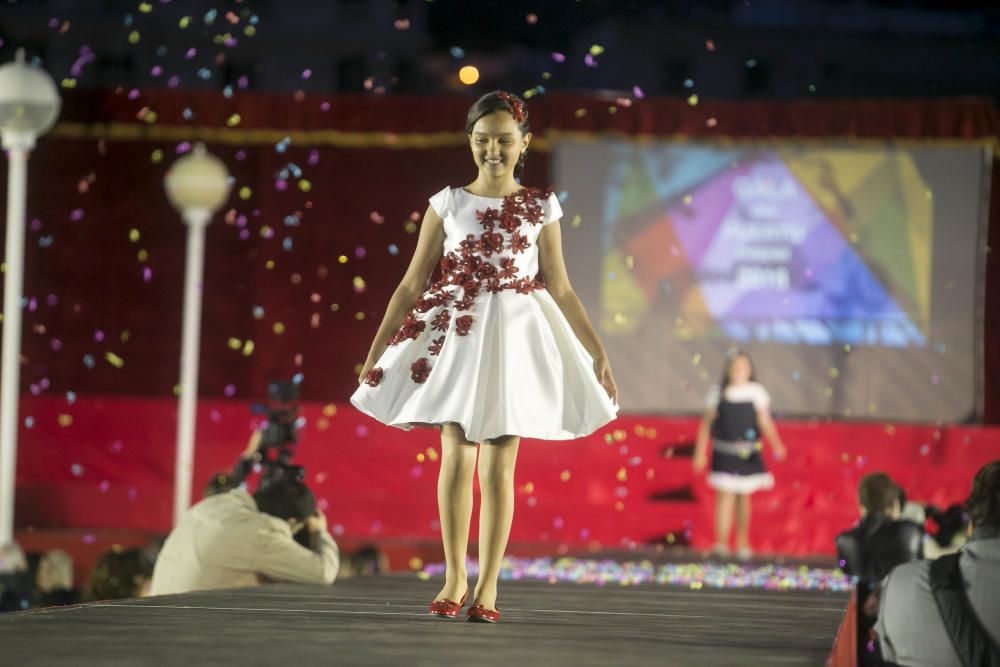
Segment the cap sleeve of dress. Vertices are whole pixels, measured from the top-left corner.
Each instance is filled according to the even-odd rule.
[[[555,193],[551,193],[544,203],[544,219],[543,224],[548,224],[562,218],[563,212],[558,198]]]
[[[764,387],[760,384],[755,382],[752,386],[753,390],[752,399],[755,409],[760,410],[770,410],[770,396]]]
[[[705,400],[705,407],[710,410],[717,408],[719,403],[721,394],[719,386],[715,385],[709,391]]]
[[[430,197],[428,201],[437,214],[442,218],[446,216],[450,202],[451,187],[446,187],[442,190]]]

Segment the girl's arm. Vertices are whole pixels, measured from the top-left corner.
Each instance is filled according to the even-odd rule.
[[[766,409],[757,409],[757,421],[761,432],[770,444],[775,457],[779,460],[785,459],[786,449],[782,441],[769,411]]]
[[[594,360],[595,373],[614,403],[618,403],[618,391],[612,375],[606,352],[581,303],[571,286],[565,265],[562,251],[560,222],[557,220],[542,227],[538,240],[539,246],[539,267],[545,279],[547,291],[551,295],[570,324],[574,333]]]
[[[394,292],[388,304],[385,314],[373,341],[366,360],[358,379],[360,385],[384,351],[393,335],[400,327],[405,316],[425,289],[427,283],[443,253],[444,235],[443,220],[432,207],[429,205],[420,228],[416,249],[404,276]]]
[[[707,450],[710,437],[710,431],[711,425],[716,416],[716,409],[710,407],[705,413],[699,425],[693,456],[693,468],[696,473],[702,472],[708,465]]]

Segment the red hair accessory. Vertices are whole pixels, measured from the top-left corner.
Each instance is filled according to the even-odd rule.
[[[508,104],[510,107],[512,115],[517,122],[523,125],[526,121],[526,116],[524,108],[521,102],[511,94],[505,91],[500,91],[497,95],[498,98]]]

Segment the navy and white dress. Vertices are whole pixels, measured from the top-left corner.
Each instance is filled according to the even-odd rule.
[[[706,400],[707,408],[716,410],[716,416],[711,426],[712,444],[711,470],[708,479],[709,486],[718,490],[743,494],[773,488],[774,482],[772,474],[766,470],[763,458],[757,416],[758,412],[769,410],[770,398],[763,386],[756,382],[748,382],[743,384],[727,386],[723,393],[718,386],[712,388]]]

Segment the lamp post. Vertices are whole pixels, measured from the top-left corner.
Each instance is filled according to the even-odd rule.
[[[0,546],[13,542],[13,529],[18,415],[22,301],[27,182],[27,159],[37,137],[51,128],[57,118],[61,104],[57,88],[47,73],[26,63],[24,49],[18,49],[15,62],[0,66],[0,130],[3,148],[8,154],[9,166],[5,256],[6,268],[4,289],[2,345],[0,367]]]
[[[171,204],[180,211],[188,229],[184,294],[181,363],[181,384],[178,423],[174,494],[174,525],[190,505],[192,485],[196,405],[197,395],[205,229],[212,216],[227,200],[231,188],[228,171],[222,161],[206,152],[204,144],[198,143],[190,154],[176,161],[165,176],[165,188]]]

